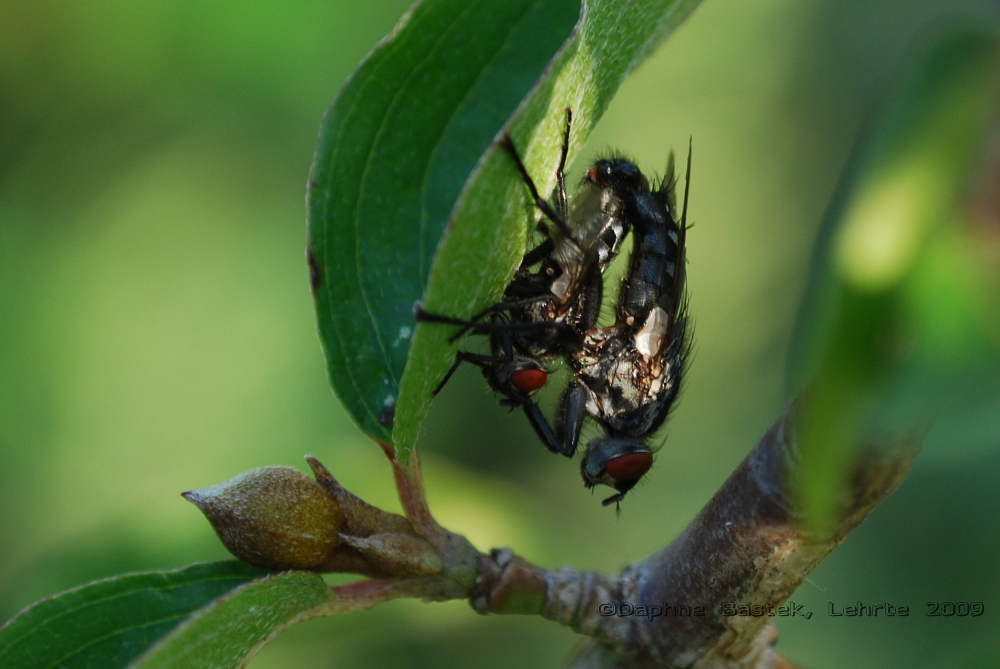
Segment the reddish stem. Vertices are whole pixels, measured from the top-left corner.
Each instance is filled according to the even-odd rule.
[[[402,464],[397,459],[395,450],[391,444],[377,442],[391,463],[399,496],[404,513],[422,535],[434,545],[440,547],[448,534],[434,519],[429,509],[423,484],[419,456],[414,448],[407,462]]]

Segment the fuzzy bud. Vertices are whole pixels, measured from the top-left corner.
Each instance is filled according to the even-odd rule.
[[[343,488],[317,459],[306,457],[316,480],[288,467],[266,467],[253,470],[211,487],[181,494],[203,512],[228,550],[241,560],[268,569],[300,569],[317,571],[358,573],[378,577],[419,576],[441,572],[443,566],[437,551],[417,532],[407,518],[375,508]]]
[[[270,569],[316,569],[329,562],[340,543],[339,533],[343,524],[343,514],[324,489],[314,480],[294,469],[286,467],[263,467],[246,472],[224,482],[207,488],[183,493],[184,497],[196,505],[206,516],[222,542],[233,555],[251,564]]]

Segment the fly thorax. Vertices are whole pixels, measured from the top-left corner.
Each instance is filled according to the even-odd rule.
[[[668,315],[661,307],[657,306],[651,310],[642,327],[635,335],[635,347],[645,358],[651,358],[657,355],[663,346],[668,327]]]

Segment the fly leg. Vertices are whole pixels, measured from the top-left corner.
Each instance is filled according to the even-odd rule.
[[[554,241],[550,238],[544,241],[523,256],[521,268],[529,268],[551,255],[555,248]],[[540,223],[539,228],[544,234],[548,235],[548,231],[547,227]]]
[[[560,452],[568,457],[572,457],[577,448],[584,419],[586,415],[586,403],[588,391],[585,385],[581,381],[577,380],[571,383],[564,392],[560,399],[557,414],[557,437],[562,446]]]
[[[588,268],[581,284],[582,292],[580,300],[581,304],[579,329],[584,331],[596,327],[598,321],[603,300],[603,294],[604,282],[600,271],[595,262],[584,265]]]
[[[550,220],[555,224],[566,237],[574,242],[578,247],[580,246],[566,222],[552,207],[548,202],[541,197],[534,182],[528,173],[509,135],[505,133],[499,141],[501,147],[510,155],[528,188],[536,207]]]
[[[425,311],[420,303],[415,305],[414,314],[415,321],[455,325],[462,326],[460,330],[448,338],[448,343],[453,343],[471,329],[476,331],[476,334],[485,334],[489,332],[518,328],[504,327],[513,325],[505,322],[485,324],[480,321],[488,315],[498,314],[511,309],[523,307],[548,299],[548,294],[515,301],[496,303],[472,316],[469,320],[465,320]]]
[[[454,362],[439,384],[432,390],[432,395],[437,396],[464,361],[475,365],[481,368],[485,368],[494,365],[510,362],[513,358],[508,358],[478,354],[465,351],[459,351],[456,355]]]
[[[414,312],[414,317],[415,321],[456,325],[462,326],[466,329],[477,326],[475,321],[459,319],[439,314],[435,314],[424,310],[422,305],[418,303],[415,307]]]
[[[568,323],[553,321],[519,322],[478,322],[470,320],[464,320],[427,312],[418,305],[415,314],[415,319],[419,322],[428,322],[448,324],[462,326],[464,329],[448,340],[453,341],[465,331],[471,329],[476,334],[509,333],[515,331],[532,331],[555,330],[564,331],[568,333],[575,332]],[[534,298],[525,302],[529,304],[538,300]],[[516,303],[507,303],[507,308]]]
[[[547,294],[543,294],[520,300],[516,300],[505,302],[499,302],[486,308],[475,314],[466,323],[464,328],[450,338],[448,343],[452,343],[470,329],[476,329],[481,325],[481,321],[487,316],[500,313],[514,309],[526,307],[536,303],[548,300],[551,296]],[[422,312],[425,315],[433,315]]]
[[[520,404],[533,429],[546,447],[552,452],[569,457],[573,456],[573,450],[567,450],[545,417],[538,405],[529,399]]]
[[[568,106],[565,110],[566,116],[563,138],[559,161],[556,172],[556,195],[561,214],[565,220],[568,214],[568,206],[565,182],[565,167],[568,155],[568,149],[571,125],[572,121],[572,111]]]
[[[560,333],[562,339],[569,341],[574,341],[580,337],[579,333],[568,323],[552,321],[537,321],[535,322],[492,322],[471,324],[467,327],[475,333],[480,335],[497,333],[530,332],[553,331]]]

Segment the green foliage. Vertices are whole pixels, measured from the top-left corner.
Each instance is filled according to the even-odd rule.
[[[800,429],[803,463],[799,492],[811,520],[820,527],[831,519],[842,489],[845,472],[859,441],[892,441],[924,434],[938,414],[945,416],[973,402],[993,413],[999,399],[1000,343],[997,339],[1000,294],[996,262],[984,250],[997,243],[995,231],[987,235],[969,203],[990,133],[994,131],[1000,109],[1000,44],[993,35],[960,31],[938,46],[897,96],[866,146],[828,222],[833,227],[824,243],[820,267],[809,296],[799,344],[798,381],[808,383]]]
[[[302,254],[302,188],[321,112],[339,85],[410,5],[407,0],[264,3],[145,3],[56,1],[0,3],[0,96],[4,101],[0,164],[0,440],[0,624],[31,601],[106,576],[213,558],[223,550],[202,517],[176,493],[262,464],[293,464],[312,449],[350,486],[388,509],[397,498],[382,453],[368,447],[329,393]],[[900,67],[911,30],[956,7],[949,0],[865,2],[706,2],[669,44],[630,77],[589,139],[588,152],[620,147],[645,169],[661,167],[668,150],[695,141],[690,272],[698,345],[687,388],[652,476],[619,517],[599,513],[569,463],[543,452],[523,418],[497,409],[478,375],[467,369],[435,404],[422,447],[434,512],[481,547],[510,545],[541,562],[610,570],[647,553],[684,527],[778,411],[784,398],[773,371],[800,290],[808,243],[858,125]],[[984,400],[938,417],[913,475],[817,573],[794,597],[821,612],[831,596],[921,603],[927,599],[984,598],[994,612],[1000,602],[993,571],[1000,542],[988,528],[1000,525],[996,404],[988,412]],[[250,663],[258,669],[400,666],[553,667],[578,639],[571,631],[525,616],[472,619],[464,602],[431,606],[404,602],[364,614],[294,627]],[[802,667],[938,667],[996,645],[990,614],[974,619],[874,619],[851,625],[778,621],[780,649]],[[993,0],[960,3],[995,10]],[[924,281],[942,291],[939,272]]]
[[[98,667],[109,669],[126,666],[148,648],[173,630],[194,612],[236,588],[262,575],[261,570],[236,561],[226,561],[193,565],[176,571],[129,574],[95,582],[54,596],[34,604],[0,628],[0,665],[8,669],[33,669],[44,667],[67,669]]]
[[[552,188],[564,107],[573,108],[575,121],[572,150],[580,146],[625,77],[697,4],[697,0],[648,0],[630,3],[598,2],[587,4],[577,20],[579,4],[561,1],[496,3],[465,3],[430,0],[417,6],[394,34],[368,58],[341,93],[324,122],[310,185],[309,214],[319,328],[326,352],[331,383],[355,421],[373,438],[393,442],[398,453],[407,458],[432,401],[430,392],[452,361],[455,348],[444,345],[445,328],[414,326],[412,308],[422,298],[429,310],[466,317],[497,299],[524,251],[529,224],[523,186],[508,159],[488,147],[502,128],[507,127],[542,191]]]
[[[243,586],[198,611],[137,661],[129,665],[129,669],[170,669],[181,667],[188,669],[235,669],[242,666],[260,647],[284,628],[308,615],[307,612],[331,601],[330,590],[318,574],[303,572],[286,572],[266,577]]]
[[[626,75],[696,6],[698,0],[648,0],[623,6],[610,2],[591,3],[581,14],[580,0],[517,0],[510,2],[427,0],[417,5],[351,77],[324,121],[309,188],[309,248],[320,333],[327,356],[330,379],[348,411],[370,436],[393,443],[404,457],[411,450],[430,402],[430,389],[453,359],[440,328],[414,329],[413,304],[424,296],[429,308],[465,316],[496,299],[524,251],[529,220],[521,180],[508,162],[488,149],[503,127],[508,127],[541,188],[551,190],[564,107],[575,112],[573,147],[578,149]],[[125,575],[87,585],[36,604],[11,621],[0,633],[0,659],[5,667],[182,667],[213,669],[242,666],[255,651],[286,626],[320,611],[332,612],[330,590],[317,574],[291,571],[254,580],[263,572],[237,562],[196,565],[176,572]],[[398,402],[394,432],[390,434],[391,410]]]
[[[152,669],[182,667],[186,669],[223,669],[241,667],[256,650],[286,626],[331,600],[331,592],[319,575],[305,572],[289,572],[273,575],[235,560],[193,565],[176,571],[130,574],[99,581],[54,596],[34,604],[0,628],[0,665],[7,669],[30,669],[51,668]]]
[[[571,31],[579,13],[579,0],[514,0],[507,2],[431,0],[418,4],[351,77],[324,120],[309,188],[310,247],[321,279],[315,294],[319,325],[332,384],[342,402],[365,432],[382,441],[391,441],[391,423],[382,413],[396,404],[413,330],[413,304],[422,296],[437,245],[467,175]]]

